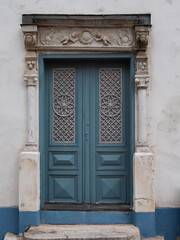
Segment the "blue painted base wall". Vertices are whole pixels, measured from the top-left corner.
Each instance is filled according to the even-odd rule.
[[[155,236],[156,235],[165,236],[165,240],[177,240],[178,235],[180,238],[180,208],[156,208],[156,212],[154,213],[118,212],[95,212],[61,211],[49,211],[27,212],[19,212],[17,207],[11,207],[7,208],[0,208],[0,240],[2,240],[7,232],[16,233],[23,233],[28,225],[35,226],[39,225],[40,223],[55,224],[134,224],[140,229],[142,236],[146,238]]]
[[[90,212],[81,211],[59,211],[61,212],[55,211],[42,211],[41,214],[41,218],[44,223],[51,224],[127,224],[132,223],[133,212],[126,212],[128,213],[122,212],[98,212],[94,211]]]
[[[0,208],[0,240],[2,240],[7,232],[16,233],[17,235],[18,231],[19,219],[19,214],[18,207],[3,207],[5,208]]]
[[[156,222],[156,234],[158,235],[165,236],[165,240],[177,240],[178,235],[180,238],[180,208],[156,208],[155,216]]]
[[[19,233],[24,233],[24,232],[29,225],[33,226],[37,226],[41,223],[40,212],[41,211],[36,211],[38,212],[19,212]]]
[[[149,212],[141,213],[133,212],[133,224],[138,227],[140,231],[142,236],[145,238],[155,237],[156,236],[155,223],[155,213]]]

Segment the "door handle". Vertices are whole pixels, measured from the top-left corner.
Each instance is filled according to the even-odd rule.
[[[88,135],[88,133],[85,133],[85,137],[89,136]]]

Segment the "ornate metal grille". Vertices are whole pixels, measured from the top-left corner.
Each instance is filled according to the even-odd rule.
[[[75,69],[71,68],[57,68],[53,69],[53,142],[75,142]]]
[[[99,118],[100,124],[99,130],[100,132],[100,143],[120,143],[122,140],[122,114],[121,91],[122,87],[121,74],[121,68],[101,68],[99,73],[100,75],[100,114],[99,112],[100,120]]]

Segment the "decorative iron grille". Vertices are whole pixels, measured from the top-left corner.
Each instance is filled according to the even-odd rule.
[[[122,80],[121,74],[122,76],[122,72],[121,68],[101,68],[99,72],[99,76],[100,80],[99,87],[100,108],[99,119],[100,125],[99,127],[100,143],[121,143],[122,139],[122,92],[121,94],[122,88]]]
[[[73,68],[54,68],[53,71],[53,142],[59,142],[61,143],[68,142],[72,143],[75,142],[75,69]]]

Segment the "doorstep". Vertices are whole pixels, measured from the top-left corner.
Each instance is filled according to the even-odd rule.
[[[98,240],[102,240],[106,239],[106,240],[110,239],[115,240],[140,240],[140,233],[138,228],[131,224],[126,224],[104,225],[56,225],[42,224],[36,227],[31,227],[26,233],[25,231],[24,238],[26,240],[68,240],[66,239],[73,240],[91,240],[89,239],[94,240],[92,239]]]

